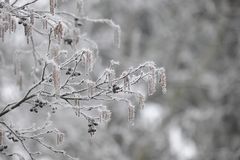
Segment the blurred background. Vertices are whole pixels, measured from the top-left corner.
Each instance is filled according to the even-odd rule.
[[[240,156],[240,86],[240,57],[239,53],[240,21],[240,0],[151,0],[147,1],[139,0],[91,0],[84,3],[84,14],[91,18],[109,18],[121,26],[122,33],[121,40],[121,48],[117,49],[112,43],[113,39],[113,30],[105,24],[84,24],[82,32],[97,43],[99,48],[99,55],[96,73],[101,69],[108,66],[110,60],[120,61],[119,71],[135,66],[146,61],[155,61],[159,67],[165,67],[167,75],[167,94],[163,96],[160,90],[148,98],[143,112],[138,110],[134,126],[129,124],[127,118],[127,108],[123,104],[113,103],[107,104],[113,111],[112,119],[109,123],[99,127],[95,135],[91,137],[87,132],[87,124],[82,118],[74,117],[72,112],[61,111],[53,117],[55,124],[66,136],[64,144],[59,147],[64,149],[70,154],[84,160],[219,160],[237,160]],[[1,70],[0,83],[1,94],[0,99],[1,105],[10,102],[22,94],[16,88],[16,81],[8,73],[8,69]],[[0,51],[6,63],[12,64],[13,51],[20,48],[24,51],[26,44],[20,43],[21,36],[8,35],[6,43],[0,43]],[[29,116],[29,112],[25,113],[29,118],[21,118],[24,114],[22,109],[7,116],[10,121],[22,126],[36,122],[40,117],[46,117],[46,113]],[[77,13],[76,1],[58,0],[59,9]],[[46,153],[39,160],[46,160],[54,159],[55,155]],[[36,4],[43,8],[48,5],[43,1]],[[31,62],[30,58],[28,63],[24,64],[27,76],[29,71],[27,67]],[[141,91],[146,90],[146,86],[142,86]],[[32,148],[37,150],[38,146]]]

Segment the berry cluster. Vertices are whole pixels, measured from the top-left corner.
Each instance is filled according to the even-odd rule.
[[[97,124],[94,119],[90,119],[88,122],[88,127],[89,127],[88,132],[92,137],[96,131],[96,126],[98,126],[98,122]]]
[[[27,26],[26,20],[28,20],[24,17],[23,17],[19,19],[18,24],[23,24],[23,26]]]
[[[117,93],[122,90],[121,89],[121,88],[115,84],[114,84],[112,89],[113,93]]]
[[[0,152],[1,152],[7,149],[9,147],[6,145],[0,145]]]
[[[67,75],[71,75],[71,74],[73,71],[73,69],[72,68],[68,68],[66,74]],[[72,75],[72,76],[80,76],[82,74],[80,73],[75,71]]]
[[[81,27],[83,25],[81,21],[80,22],[79,18],[76,18],[74,19],[75,23],[75,27]]]
[[[19,140],[16,138],[15,137],[11,132],[8,132],[7,137],[8,139],[14,142],[18,142]]]
[[[57,107],[52,107],[52,113],[56,113]]]
[[[37,99],[38,100],[33,101],[35,102],[35,104],[30,110],[30,112],[33,112],[38,113],[38,109],[41,108],[42,108],[47,105],[47,102],[43,102]]]
[[[64,44],[72,45],[73,40],[69,38],[65,38],[64,40]]]

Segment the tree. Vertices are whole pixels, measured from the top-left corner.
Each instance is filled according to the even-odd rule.
[[[78,117],[83,117],[86,121],[88,128],[88,133],[93,137],[100,123],[109,121],[111,117],[111,110],[105,105],[111,101],[124,102],[128,108],[128,120],[133,123],[137,106],[143,110],[145,96],[134,87],[145,81],[148,87],[148,95],[152,95],[156,90],[157,84],[161,85],[162,92],[166,93],[166,77],[164,68],[158,68],[154,62],[146,62],[136,67],[132,67],[120,74],[115,73],[115,67],[120,63],[112,60],[107,68],[100,71],[94,72],[94,67],[98,60],[97,58],[99,53],[97,44],[82,33],[83,27],[88,23],[101,24],[105,24],[111,27],[114,32],[114,43],[116,47],[120,47],[120,27],[109,19],[93,19],[86,16],[83,11],[83,1],[76,1],[78,11],[77,14],[57,10],[57,4],[56,0],[49,0],[49,11],[43,11],[33,5],[39,1],[37,0],[21,4],[18,0],[10,3],[9,0],[0,1],[0,37],[4,43],[8,43],[6,37],[8,32],[17,36],[22,28],[28,46],[23,50],[18,49],[14,51],[14,61],[7,63],[6,53],[0,54],[1,69],[4,76],[7,74],[14,74],[20,90],[22,97],[18,100],[9,103],[4,106],[1,104],[2,111],[0,113],[1,123],[0,140],[0,152],[7,157],[17,157],[20,159],[35,159],[42,153],[39,151],[34,152],[27,146],[30,144],[37,144],[42,147],[55,153],[71,159],[76,159],[63,150],[59,150],[49,144],[47,138],[55,136],[57,145],[63,143],[64,133],[52,126],[51,114],[57,114],[58,110],[73,110]],[[39,114],[41,120],[43,115],[48,115],[44,122],[37,122],[37,125],[26,128],[19,128],[15,123],[11,124],[8,120],[7,116],[17,110],[18,114],[22,115]],[[10,146],[20,145],[26,155],[13,151]],[[29,52],[32,58],[29,60]],[[28,111],[23,108],[29,107]],[[31,74],[31,78],[26,78]]]

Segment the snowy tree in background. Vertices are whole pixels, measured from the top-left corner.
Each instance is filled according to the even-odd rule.
[[[20,159],[37,159],[44,152],[50,151],[56,154],[60,154],[69,159],[76,159],[62,150],[57,149],[48,143],[49,137],[55,137],[57,146],[64,142],[64,133],[54,127],[51,119],[52,115],[58,114],[58,110],[72,110],[77,117],[83,117],[86,121],[88,128],[88,132],[92,137],[97,130],[99,124],[107,122],[111,119],[111,111],[107,105],[110,102],[123,102],[128,109],[128,121],[133,124],[137,107],[143,110],[145,97],[140,91],[136,89],[140,83],[146,82],[148,95],[153,95],[159,85],[163,93],[166,93],[166,77],[164,68],[158,68],[154,62],[146,62],[136,67],[132,67],[119,74],[114,71],[120,62],[111,60],[105,69],[98,73],[93,73],[96,64],[98,60],[98,45],[92,40],[87,37],[83,30],[85,23],[102,24],[110,27],[113,31],[113,42],[116,49],[120,47],[120,27],[109,19],[93,19],[86,16],[84,12],[84,3],[80,0],[75,2],[78,13],[74,14],[63,10],[58,9],[58,4],[63,1],[49,0],[49,9],[43,10],[35,5],[39,1],[37,0],[27,2],[6,0],[0,2],[0,37],[3,43],[11,43],[8,38],[22,34],[24,34],[27,47],[23,49],[16,48],[11,55],[15,59],[9,64],[6,53],[0,53],[0,67],[2,77],[9,75],[13,77],[12,81],[17,82],[19,90],[20,98],[8,98],[14,100],[6,104],[1,104],[0,121],[0,153],[6,157],[17,157]],[[37,122],[26,128],[20,128],[17,124],[18,118],[13,121],[8,121],[8,115],[15,111],[26,120],[25,116],[38,113],[41,120],[44,112],[47,116],[44,121]],[[35,151],[28,146],[36,143],[44,149]],[[15,146],[18,146],[23,152],[16,152]]]

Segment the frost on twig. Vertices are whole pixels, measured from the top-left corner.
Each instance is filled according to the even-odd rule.
[[[25,89],[21,99],[3,106],[0,113],[0,118],[19,108],[20,113],[23,106],[31,106],[29,110],[31,114],[38,114],[41,112],[51,112],[51,114],[58,114],[58,110],[62,109],[74,111],[75,115],[86,120],[88,128],[87,132],[92,136],[96,133],[100,123],[105,123],[111,121],[112,112],[109,106],[104,106],[110,102],[116,102],[123,103],[128,110],[127,116],[130,123],[133,124],[136,117],[136,113],[137,109],[144,109],[145,98],[143,93],[138,90],[138,86],[142,83],[146,84],[148,96],[153,95],[157,90],[158,85],[162,88],[162,93],[166,93],[166,74],[164,68],[158,68],[154,62],[146,62],[136,67],[132,67],[119,74],[115,71],[119,64],[119,62],[112,60],[109,66],[104,69],[101,73],[96,73],[94,68],[97,61],[98,52],[98,45],[79,31],[85,22],[100,23],[106,24],[113,29],[114,43],[117,47],[120,47],[120,37],[121,31],[119,26],[109,19],[94,19],[83,15],[83,1],[80,0],[77,6],[79,10],[80,17],[68,12],[56,10],[56,0],[49,0],[49,10],[45,11],[38,11],[29,6],[38,1],[34,0],[19,6],[16,0],[11,5],[8,1],[0,2],[0,38],[5,41],[7,32],[11,33],[15,33],[17,27],[23,27],[26,39],[32,50],[23,52],[16,51],[14,63],[14,73],[17,77],[16,80],[20,87]],[[56,144],[60,146],[65,141],[64,134],[53,126],[49,115],[44,124],[22,129],[17,127],[6,122],[0,121],[3,128],[0,131],[0,152],[3,153],[7,148],[1,144],[6,137],[14,143],[20,144],[30,159],[35,159],[41,152],[33,153],[29,147],[27,141],[31,141],[48,150],[56,154],[60,154],[69,159],[75,159],[63,150],[58,150],[43,140],[46,137],[50,137],[56,140]],[[21,64],[25,63],[25,59],[29,54],[27,53],[33,53],[35,63],[34,70],[35,81],[31,87],[26,86],[25,79]],[[39,34],[46,41],[35,43],[34,38],[35,33]],[[15,153],[11,153],[11,156],[23,157]],[[79,44],[80,42],[88,43],[86,45]],[[135,99],[137,103],[133,102]]]

